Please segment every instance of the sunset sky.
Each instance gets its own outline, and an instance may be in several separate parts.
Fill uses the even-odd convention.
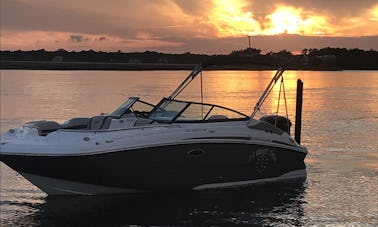
[[[368,49],[378,50],[378,0],[216,0],[57,0],[1,0],[1,50],[35,50],[39,49],[54,50],[61,48],[68,50],[84,50],[121,51],[125,52],[150,50],[168,53],[181,53],[186,52],[211,54],[229,53],[233,50],[248,48],[248,35],[251,36],[252,46],[266,52],[286,49],[294,52],[307,48],[338,47]]]

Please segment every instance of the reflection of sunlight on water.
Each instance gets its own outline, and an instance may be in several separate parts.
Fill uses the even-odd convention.
[[[321,225],[328,224],[345,224],[348,219],[348,224],[359,225],[363,223],[366,225],[376,223],[376,217],[373,215],[378,212],[377,205],[377,195],[373,193],[376,189],[377,175],[373,172],[357,171],[349,169],[341,168],[342,163],[338,163],[333,169],[327,168],[326,164],[316,163],[320,167],[317,167],[318,171],[313,171],[308,176],[309,180],[305,198],[307,202],[305,208],[305,213],[311,213],[311,217],[308,223]],[[334,165],[334,162],[331,162],[327,165]],[[309,164],[308,167],[311,168],[313,164]],[[323,212],[318,212],[320,208]],[[344,163],[345,166],[350,163]],[[323,216],[325,212],[327,215]]]
[[[286,223],[293,225],[362,225],[366,224],[377,225],[378,201],[378,143],[375,137],[378,133],[377,102],[378,78],[375,71],[354,72],[346,71],[340,72],[288,71],[284,73],[286,93],[289,109],[289,118],[294,122],[296,81],[300,77],[304,83],[304,98],[302,132],[302,144],[308,147],[309,153],[306,159],[308,177],[306,187],[298,196],[292,197],[277,193],[271,199],[267,193],[260,199],[250,194],[248,190],[239,197],[236,192],[218,194],[210,198],[205,198],[201,208],[191,205],[200,203],[200,198],[192,197],[192,201],[180,196],[180,202],[184,201],[183,205],[168,196],[161,200],[154,197],[149,200],[128,199],[121,201],[134,204],[118,203],[119,207],[112,207],[118,202],[99,202],[97,208],[106,214],[88,212],[89,216],[112,217],[111,211],[119,212],[115,214],[121,221],[126,216],[133,219],[133,214],[146,215],[160,221],[159,214],[166,218],[176,216],[178,219],[183,216],[188,220],[195,220],[199,223],[216,219],[215,225],[245,223],[253,224],[253,219],[259,224],[272,225]],[[111,111],[129,96],[139,96],[146,101],[157,103],[162,96],[168,96],[188,73],[187,71],[158,71],[128,72],[106,71],[1,71],[1,132],[27,121],[45,119],[64,121],[72,117],[83,117]],[[48,198],[46,203],[45,194],[4,165],[0,164],[1,190],[0,207],[1,217],[20,223],[39,223],[46,215],[66,221],[66,212],[74,208],[69,206],[52,214],[50,210],[65,203]],[[259,97],[273,75],[273,71],[209,71],[203,73],[204,90],[204,101],[229,107],[249,115]],[[196,81],[178,98],[200,101],[200,81]],[[277,86],[262,108],[262,113],[271,113],[276,111],[276,103],[273,99],[279,95]],[[83,218],[83,213],[72,211],[77,219]],[[163,207],[167,199],[172,207]],[[137,207],[134,202],[140,202],[143,206]],[[273,202],[266,207],[265,201]],[[194,209],[187,210],[185,204]],[[93,203],[83,201],[84,205]],[[68,205],[76,204],[71,200]],[[301,222],[294,222],[296,217]],[[94,217],[100,223],[105,223]]]
[[[18,174],[2,163],[0,162],[0,221],[0,226],[11,226],[28,225],[33,226],[38,223],[33,220],[33,216],[38,210],[37,205],[45,203],[44,199],[47,195],[41,191]]]

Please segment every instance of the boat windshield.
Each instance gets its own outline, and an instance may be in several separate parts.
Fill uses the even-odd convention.
[[[250,118],[246,115],[231,109],[216,105],[200,103],[184,101],[174,100],[165,98],[150,112],[149,119],[151,119],[160,122],[193,122],[202,121],[200,122],[209,121],[217,121],[240,120],[245,120]]]
[[[154,107],[155,106],[151,104],[143,101],[141,100],[137,97],[131,97],[123,103],[113,111],[110,115],[111,117],[116,118],[121,118],[123,115],[131,113],[144,113],[146,114],[150,112]]]

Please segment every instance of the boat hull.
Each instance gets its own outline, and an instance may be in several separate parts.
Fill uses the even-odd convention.
[[[195,143],[161,146],[90,154],[72,155],[38,155],[0,154],[1,161],[22,175],[32,183],[48,194],[52,195],[67,194],[82,194],[86,195],[99,194],[113,194],[148,191],[183,190],[202,189],[238,186],[274,180],[286,179],[306,176],[304,160],[306,153],[291,149],[250,144],[222,143]]]

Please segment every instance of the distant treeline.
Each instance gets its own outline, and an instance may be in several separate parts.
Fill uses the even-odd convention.
[[[284,50],[277,52],[270,52],[266,54],[261,54],[261,50],[257,49],[249,48],[242,50],[236,50],[229,54],[221,55],[216,55],[194,54],[189,52],[180,54],[168,54],[151,51],[141,52],[133,52],[127,53],[119,51],[115,52],[108,52],[88,50],[89,51],[68,51],[61,49],[54,51],[39,50],[29,51],[0,51],[1,69],[24,68],[38,69],[49,68],[48,66],[54,66],[54,69],[80,69],[81,66],[86,69],[102,69],[138,69],[146,66],[146,69],[154,65],[151,69],[183,69],[186,64],[189,69],[193,65],[210,61],[215,58],[224,60],[230,62],[237,62],[241,59],[243,64],[233,64],[226,66],[213,67],[213,69],[260,69],[278,67],[284,67],[288,69],[329,70],[347,70],[349,69],[378,70],[378,51],[372,50],[367,51],[358,49],[332,48],[328,47],[320,49],[304,49],[301,54],[294,55],[290,51]]]

